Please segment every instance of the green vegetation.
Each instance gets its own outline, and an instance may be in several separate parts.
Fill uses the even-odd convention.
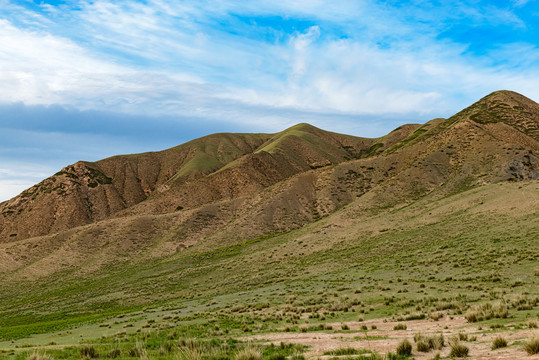
[[[349,355],[355,355],[371,353],[372,351],[364,349],[357,349],[348,347],[346,348],[341,348],[329,351],[324,352],[324,355],[332,355],[336,356]]]
[[[33,351],[22,351],[14,358],[19,359],[46,360],[79,358],[84,359],[95,359],[114,358],[118,359],[141,358],[151,359],[155,358],[162,359],[213,359],[256,360],[269,359],[273,360],[291,358],[298,360],[302,358],[303,347],[292,344],[277,346],[263,346],[247,342],[241,342],[233,340],[214,340],[209,341],[190,338],[178,338],[177,334],[172,331],[160,331],[156,334],[128,335],[118,335],[108,338],[104,338],[100,341],[91,345],[72,346],[63,348],[49,349],[41,352]]]

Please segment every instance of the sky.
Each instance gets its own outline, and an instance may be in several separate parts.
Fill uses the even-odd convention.
[[[378,137],[405,123],[422,123],[436,117],[448,117],[493,91],[504,89],[513,90],[539,102],[539,0],[452,1],[296,0],[279,1],[259,0],[178,0],[16,1],[0,0],[0,201],[8,199],[77,160],[93,161],[117,154],[160,150],[215,132],[277,132],[300,122],[307,122],[326,130],[367,137]]]

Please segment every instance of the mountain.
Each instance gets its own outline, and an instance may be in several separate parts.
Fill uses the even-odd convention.
[[[539,232],[537,216],[539,157],[539,104],[512,91],[496,91],[449,118],[437,118],[426,123],[403,125],[381,138],[369,139],[331,133],[303,123],[276,134],[213,134],[161,152],[117,156],[95,162],[78,162],[0,205],[0,313],[0,326],[8,327],[5,338],[24,328],[28,333],[49,331],[27,325],[27,316],[45,316],[37,323],[65,328],[64,313],[83,323],[93,316],[135,311],[150,305],[192,310],[217,309],[225,316],[236,306],[265,319],[274,319],[265,304],[283,317],[294,307],[314,316],[316,303],[325,314],[351,307],[384,316],[400,308],[408,314],[445,300],[447,309],[464,312],[472,302],[488,299],[503,299],[508,289],[525,297],[538,295],[533,269],[539,250],[531,234]],[[408,279],[416,291],[412,295],[395,277]],[[347,304],[357,297],[369,308]]]
[[[203,234],[228,227],[240,238],[287,230],[301,226],[358,199],[369,208],[406,201],[436,190],[441,193],[447,193],[476,184],[537,178],[539,127],[539,105],[523,96],[509,91],[497,91],[448,119],[435,119],[423,125],[405,125],[379,139],[360,138],[323,131],[307,124],[299,124],[278,134],[213,134],[161,152],[116,156],[96,162],[77,162],[8,201],[0,204],[0,241],[6,242],[55,233],[108,219],[169,214],[174,224],[154,231],[175,232],[179,247],[193,241],[193,233]]]
[[[0,240],[6,241],[44,235],[105,219],[114,216],[124,216],[128,214],[174,212],[180,209],[187,209],[222,200],[236,198],[258,191],[301,172],[372,155],[374,150],[381,150],[408,135],[407,130],[401,130],[387,138],[385,145],[378,145],[378,139],[366,139],[326,132],[307,124],[300,124],[277,134],[213,134],[164,151],[132,155],[116,156],[93,163],[81,161],[69,166],[7,202],[0,204]]]
[[[81,161],[69,166],[14,198],[0,205],[0,241],[7,242],[58,233],[84,225],[110,220],[113,225],[121,220],[137,222],[137,217],[161,217],[169,219],[148,229],[174,238],[177,246],[182,247],[218,230],[231,237],[245,238],[294,229],[327,215],[347,204],[354,202],[369,210],[407,202],[432,192],[440,196],[475,185],[537,178],[539,129],[539,105],[526,97],[510,91],[497,91],[448,119],[435,119],[423,125],[405,125],[378,139],[367,139],[327,132],[307,124],[299,124],[277,134],[213,134],[161,152],[117,156],[94,162]]]

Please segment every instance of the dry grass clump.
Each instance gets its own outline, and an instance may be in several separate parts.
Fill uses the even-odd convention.
[[[107,354],[107,358],[115,358],[120,357],[121,353],[121,350],[118,348],[110,350]]]
[[[534,333],[528,340],[524,345],[524,349],[528,354],[529,355],[539,354],[539,333]]]
[[[406,324],[398,324],[394,326],[393,330],[406,330],[407,328]]]
[[[412,346],[410,342],[406,339],[402,340],[397,347],[396,352],[397,355],[404,356],[410,356],[412,353]]]
[[[432,350],[439,350],[443,348],[445,344],[444,343],[444,338],[442,333],[437,336],[425,336],[420,333],[416,333],[414,336],[414,341],[416,345],[417,350],[421,352],[429,352]]]
[[[128,355],[131,357],[143,358],[147,357],[147,352],[145,348],[144,349],[144,344],[141,342],[137,341],[134,347],[128,350]]]
[[[201,360],[203,356],[202,355],[202,354],[198,349],[194,348],[185,347],[181,347],[179,350],[177,357],[177,360]]]
[[[485,303],[477,306],[475,306],[468,310],[465,317],[468,322],[474,322],[492,319],[493,318],[507,318],[508,314],[507,307],[505,303],[500,302],[493,304],[489,303]]]
[[[35,351],[25,359],[30,360],[53,360],[54,358],[46,354],[41,354]]]
[[[96,358],[98,355],[96,350],[93,346],[89,345],[85,345],[87,346],[82,346],[79,351],[80,353],[81,358],[87,358],[91,359],[92,358]]]
[[[452,357],[467,357],[469,353],[469,348],[461,343],[459,339],[458,338],[454,338],[449,342],[450,348],[450,352],[449,356]]]
[[[262,354],[260,350],[256,346],[252,345],[249,345],[237,352],[235,356],[235,360],[262,360]]]
[[[508,346],[507,341],[500,335],[498,335],[493,341],[493,343],[491,349],[494,350],[499,348],[503,348]]]

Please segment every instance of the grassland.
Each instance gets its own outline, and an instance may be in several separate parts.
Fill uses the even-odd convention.
[[[391,358],[397,351],[399,341],[406,338],[412,343],[415,358],[433,358],[437,351],[419,352],[412,339],[415,328],[434,336],[437,331],[446,331],[446,342],[440,356],[450,356],[449,338],[461,332],[469,337],[459,342],[472,349],[469,356],[478,355],[484,345],[489,351],[495,334],[510,339],[508,346],[495,351],[526,356],[522,346],[539,321],[539,207],[539,181],[483,185],[447,197],[433,193],[417,201],[382,210],[358,221],[358,209],[352,204],[301,229],[236,243],[196,244],[173,255],[148,261],[134,258],[94,271],[68,270],[38,280],[19,278],[13,273],[9,281],[3,281],[0,293],[0,358],[19,359],[49,355],[57,359],[78,358],[212,358],[283,358],[320,357]],[[325,350],[306,340],[329,339]],[[358,351],[343,355],[337,351],[352,344]],[[394,329],[397,324],[409,325],[407,330]],[[486,333],[487,343],[480,337]]]

